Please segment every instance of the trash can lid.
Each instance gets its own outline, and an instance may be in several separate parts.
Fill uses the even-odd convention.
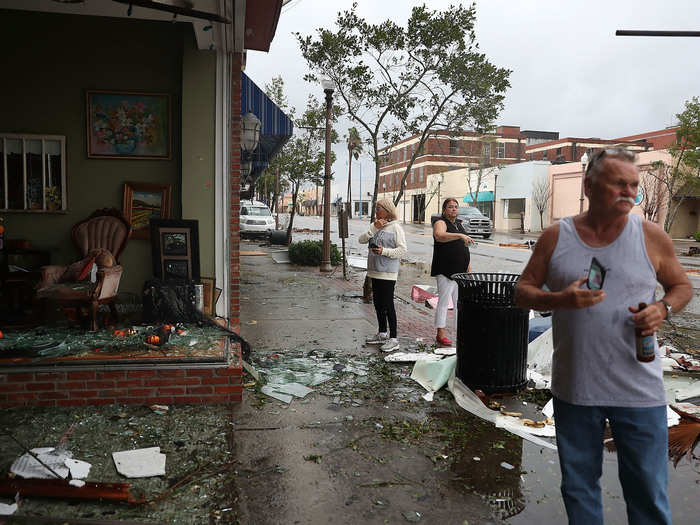
[[[459,273],[451,275],[451,279],[457,282],[461,285],[466,285],[469,283],[490,283],[499,282],[516,284],[520,277],[520,274],[503,273],[496,272],[490,273],[468,273]]]
[[[459,284],[459,301],[467,304],[471,304],[487,306],[498,306],[513,307],[514,303],[515,289],[520,276],[519,274],[500,273],[457,273],[450,277]]]

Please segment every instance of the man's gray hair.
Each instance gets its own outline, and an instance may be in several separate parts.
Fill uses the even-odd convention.
[[[602,171],[603,161],[608,158],[620,160],[634,164],[637,160],[637,156],[635,152],[622,148],[607,148],[594,153],[590,161],[587,166],[585,174],[585,178],[595,181],[597,177]]]

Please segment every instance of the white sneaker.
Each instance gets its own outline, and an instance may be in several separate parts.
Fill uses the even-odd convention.
[[[365,344],[383,344],[389,340],[389,334],[386,332],[380,332],[371,336],[366,339]]]
[[[397,338],[390,338],[389,340],[380,347],[380,350],[384,352],[391,352],[399,349],[400,347],[399,342]]]

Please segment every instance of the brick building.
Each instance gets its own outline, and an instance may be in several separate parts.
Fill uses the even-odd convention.
[[[646,151],[653,148],[651,144],[646,142],[629,140],[567,137],[560,139],[531,145],[525,148],[525,156],[527,161],[538,160],[550,161],[555,164],[561,164],[569,162],[580,162],[583,153],[595,151],[605,148],[613,147],[617,146],[626,148],[636,152]]]
[[[410,222],[424,222],[427,204],[431,197],[427,182],[429,176],[459,170],[510,164],[526,160],[525,152],[528,145],[559,138],[559,132],[521,131],[519,126],[500,126],[492,133],[482,133],[474,131],[464,131],[457,134],[444,131],[432,132],[419,151],[404,184],[404,196],[398,207],[400,218]],[[380,162],[379,198],[394,198],[401,188],[401,181],[408,165],[418,146],[420,135],[415,135],[379,150]]]

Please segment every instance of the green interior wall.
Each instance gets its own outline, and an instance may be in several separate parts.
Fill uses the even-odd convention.
[[[192,30],[189,24],[0,10],[0,43],[3,79],[0,83],[0,128],[3,132],[65,135],[66,139],[66,157],[68,212],[63,214],[4,213],[7,239],[29,239],[35,248],[51,250],[51,263],[62,264],[76,260],[77,255],[70,239],[70,228],[96,209],[106,207],[122,208],[124,181],[136,181],[173,185],[171,217],[181,218],[181,111],[183,35]],[[90,89],[170,93],[172,109],[172,160],[89,159],[86,152],[86,109],[85,92]],[[143,282],[152,276],[150,241],[131,239],[120,260],[125,269],[119,291],[140,293]]]
[[[215,183],[214,178],[216,83],[216,52],[197,50],[194,34],[190,31],[186,33],[183,55],[182,116],[182,141],[183,145],[182,160],[182,218],[187,219],[198,219],[198,224],[200,251],[200,275],[215,278]]]

